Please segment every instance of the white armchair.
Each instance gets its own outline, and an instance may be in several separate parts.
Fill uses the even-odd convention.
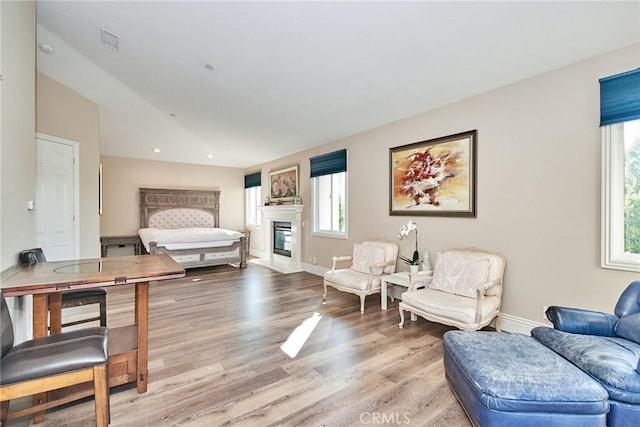
[[[405,310],[431,321],[453,326],[465,330],[477,330],[489,325],[495,318],[495,329],[500,332],[499,322],[505,261],[501,255],[475,248],[467,248],[446,251],[438,254],[430,283],[423,289],[415,289],[412,276],[411,285],[408,291],[403,294],[399,306],[400,318],[399,329],[403,328]]]
[[[326,303],[327,290],[329,286],[341,291],[355,294],[360,297],[360,311],[364,314],[364,305],[366,296],[381,292],[381,276],[395,273],[398,254],[398,245],[394,242],[379,240],[381,241],[370,241],[354,244],[353,256],[334,256],[332,269],[324,274],[324,288],[323,303]],[[351,266],[347,268],[337,269],[338,263],[351,261]]]

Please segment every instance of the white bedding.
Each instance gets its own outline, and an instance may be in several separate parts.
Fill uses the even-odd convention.
[[[141,241],[149,253],[149,243],[153,241],[169,250],[205,248],[210,247],[219,247],[228,246],[242,237],[244,235],[237,231],[218,228],[187,228],[169,229],[143,228],[138,231]]]

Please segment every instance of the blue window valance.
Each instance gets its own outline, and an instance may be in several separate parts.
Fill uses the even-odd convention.
[[[347,149],[343,149],[337,151],[310,158],[310,174],[311,178],[331,174],[343,172],[347,170]]]
[[[247,175],[244,176],[244,187],[245,189],[250,188],[261,186],[261,172],[255,172],[255,173]]]
[[[634,70],[600,79],[600,111],[601,113],[600,126],[608,125],[633,120],[640,119],[640,69]]]

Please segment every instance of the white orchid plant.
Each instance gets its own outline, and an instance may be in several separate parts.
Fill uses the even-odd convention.
[[[418,248],[418,233],[417,226],[414,220],[410,220],[402,226],[399,232],[398,237],[399,240],[403,240],[404,238],[409,236],[412,231],[415,231],[415,249],[412,258],[410,258],[400,255],[399,258],[406,263],[410,265],[419,265],[420,263]]]

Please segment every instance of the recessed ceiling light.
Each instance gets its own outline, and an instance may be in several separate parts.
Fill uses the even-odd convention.
[[[212,154],[208,154],[207,156],[210,160],[211,158],[212,160],[213,156]]]
[[[119,50],[119,36],[104,29],[101,29],[101,38],[102,44],[106,46],[115,50]]]
[[[52,46],[45,44],[40,44],[39,47],[40,50],[45,53],[50,54],[54,52],[54,48]]]
[[[153,151],[155,153],[159,153],[161,150],[158,148],[154,148]]]
[[[209,64],[205,64],[205,66],[204,66],[206,70],[211,71],[215,68],[213,66]]]
[[[176,114],[174,113],[169,113],[170,117],[176,117]]]

